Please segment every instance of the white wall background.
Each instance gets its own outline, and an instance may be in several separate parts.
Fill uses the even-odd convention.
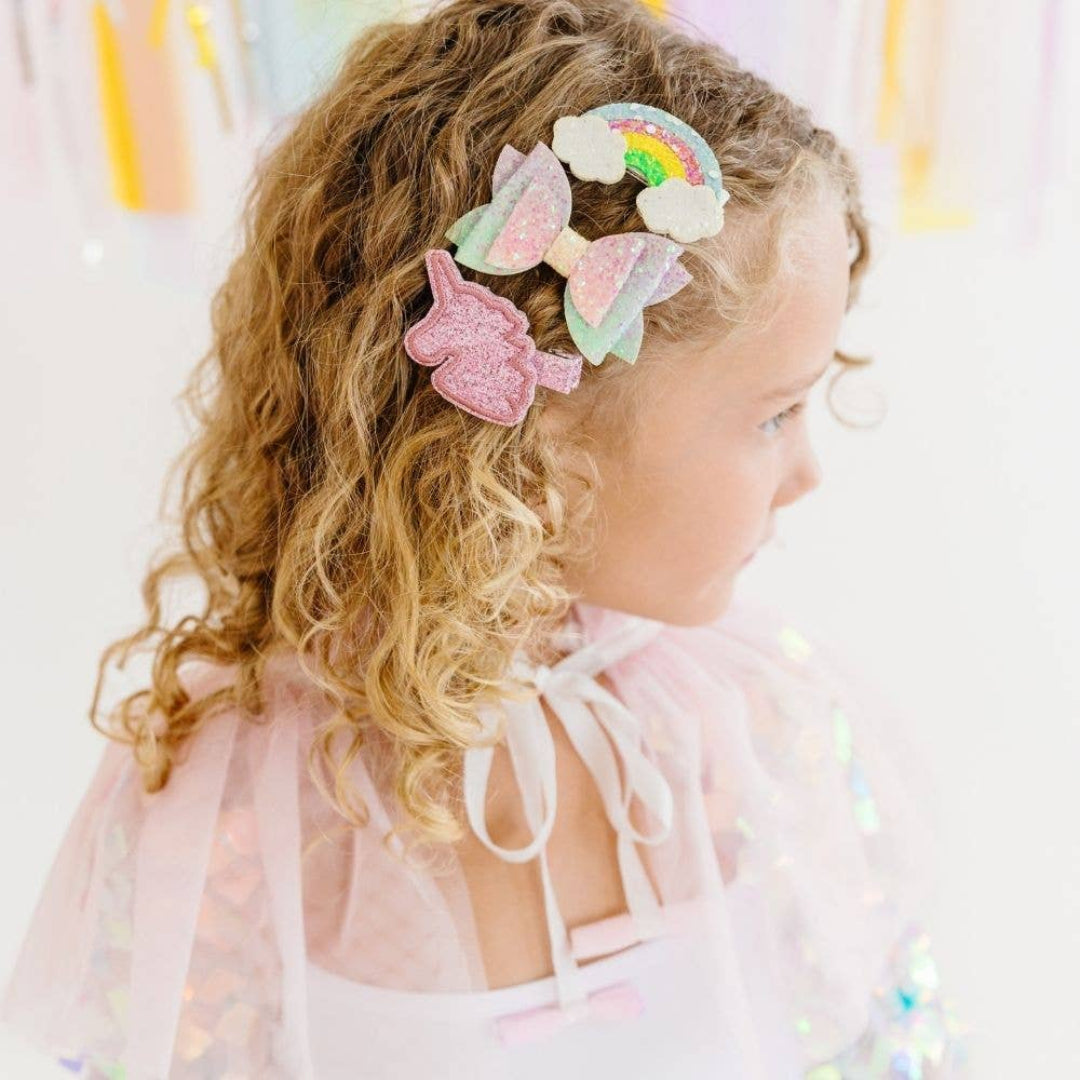
[[[1070,1033],[1077,996],[1072,982],[1080,957],[1080,845],[1077,841],[1080,696],[1078,608],[1080,604],[1077,399],[1080,320],[1069,280],[1070,247],[1008,255],[966,237],[893,239],[856,323],[878,358],[875,379],[887,392],[890,414],[875,432],[848,432],[829,417],[820,398],[812,417],[825,475],[823,487],[781,519],[780,550],[767,551],[752,565],[743,585],[794,605],[809,624],[827,628],[895,700],[933,765],[943,837],[935,931],[940,968],[970,1024],[975,1078],[1080,1077],[1080,1050]]]
[[[1080,1046],[1075,1039],[1076,971],[1080,969],[1080,783],[1080,685],[1078,461],[1080,457],[1080,305],[1074,284],[1078,235],[1062,225],[1029,250],[992,233],[897,236],[881,219],[877,268],[850,323],[848,345],[876,353],[873,381],[888,395],[889,416],[875,432],[848,431],[830,418],[818,390],[810,415],[826,476],[819,491],[781,516],[778,541],[748,568],[740,588],[787,604],[794,618],[841,643],[907,716],[918,743],[930,747],[945,841],[932,927],[943,974],[973,1032],[974,1074],[980,1080],[1080,1076]],[[208,338],[207,301],[231,246],[235,193],[248,159],[225,147],[202,163],[217,176],[218,201],[193,223],[110,220],[100,235],[104,259],[87,265],[70,187],[57,175],[48,188],[7,200],[0,211],[5,258],[0,265],[0,466],[4,620],[0,676],[8,690],[0,813],[8,870],[0,902],[0,972],[8,971],[51,859],[102,749],[86,718],[100,649],[139,620],[138,580],[159,534],[155,523],[162,475],[185,436],[174,398]],[[0,1075],[33,1078],[58,1073],[9,1041],[0,1043]]]

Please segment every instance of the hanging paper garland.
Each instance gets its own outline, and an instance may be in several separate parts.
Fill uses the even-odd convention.
[[[976,112],[996,89],[998,102],[1016,100],[1009,79],[1024,78],[992,56],[993,35],[961,35],[958,18],[973,15],[959,0],[702,0],[640,0],[658,18],[675,18],[681,31],[696,28],[808,106],[852,148],[876,190],[895,188],[899,226],[908,231],[964,228],[978,222],[987,202],[978,200],[971,178],[985,179],[992,157],[966,138],[964,108]],[[107,164],[106,190],[117,208],[138,211],[191,212],[196,205],[188,131],[198,129],[188,121],[181,91],[184,72],[194,68],[209,81],[222,132],[249,131],[256,120],[271,123],[300,109],[333,74],[346,48],[368,24],[403,15],[412,20],[430,5],[424,0],[320,0],[219,0],[215,10],[212,0],[183,0],[179,14],[164,0],[93,0],[88,10],[63,0],[48,0],[49,50],[60,43],[60,32],[89,33],[102,158]],[[1070,12],[1061,0],[1033,0],[1010,24],[1034,30],[1042,54],[1036,98],[1031,104],[1029,151],[1024,157],[1032,182],[1024,190],[1023,210],[1035,228],[1068,154],[1055,146],[1062,113],[1058,101]],[[37,69],[45,59],[23,0],[12,0],[11,55],[24,85],[38,92]],[[64,102],[82,102],[87,88],[58,61],[56,82],[64,82],[49,112],[66,159],[74,142],[61,123],[81,121],[81,112],[63,118]],[[970,77],[981,62],[997,83],[985,88]],[[170,15],[179,17],[188,40],[169,40]],[[1019,206],[1019,182],[994,194]],[[83,184],[98,183],[92,171],[71,160]],[[87,11],[87,24],[60,17]]]

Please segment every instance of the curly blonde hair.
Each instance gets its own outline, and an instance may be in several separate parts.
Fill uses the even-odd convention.
[[[401,337],[431,304],[423,257],[454,220],[489,198],[493,163],[506,142],[525,152],[550,137],[555,119],[610,102],[635,101],[665,109],[692,125],[715,151],[729,195],[725,228],[714,238],[688,246],[682,260],[694,279],[675,296],[646,310],[643,357],[669,343],[716,338],[751,319],[783,261],[791,223],[813,191],[838,195],[852,244],[850,303],[870,254],[855,170],[847,152],[799,106],[717,47],[658,19],[636,0],[455,0],[412,22],[380,24],[351,46],[336,77],[259,161],[245,199],[242,248],[212,300],[212,341],[182,396],[198,423],[195,437],[172,468],[182,475],[177,541],[155,556],[143,582],[146,624],[107,647],[101,659],[90,719],[105,735],[132,744],[147,793],[162,789],[184,743],[221,708],[236,707],[255,721],[263,706],[264,665],[277,650],[292,650],[335,708],[308,751],[313,779],[351,825],[365,825],[369,813],[345,775],[370,734],[392,747],[392,788],[413,828],[434,841],[461,837],[458,785],[461,752],[478,738],[477,704],[506,690],[510,659],[520,647],[544,657],[574,598],[561,583],[566,560],[586,541],[596,474],[581,477],[586,495],[570,512],[570,476],[540,422],[553,394],[540,387],[526,420],[512,429],[473,418],[432,391],[428,372],[406,357]],[[521,307],[542,350],[575,351],[562,314],[565,280],[544,264],[508,277],[472,276]],[[634,367],[616,360],[584,367],[580,386],[558,407],[581,406],[590,418],[567,434],[585,443],[604,416],[633,417]],[[604,185],[571,179],[574,225],[588,238],[644,228],[635,204],[639,180]],[[96,718],[107,665],[139,648],[152,653],[150,686],[120,700],[104,728]],[[193,575],[205,589],[205,608],[169,626],[163,603],[166,583]],[[199,659],[232,668],[230,684],[192,699],[178,677],[182,663]],[[865,361],[837,353],[847,367]]]

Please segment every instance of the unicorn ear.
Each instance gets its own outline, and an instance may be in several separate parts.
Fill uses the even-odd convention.
[[[464,281],[457,267],[455,261],[446,249],[430,249],[424,257],[435,302],[449,301]]]

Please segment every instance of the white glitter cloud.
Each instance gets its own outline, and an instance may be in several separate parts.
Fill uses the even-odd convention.
[[[636,203],[647,228],[653,232],[668,236],[680,243],[690,243],[719,232],[724,222],[723,206],[730,194],[725,190],[721,199],[708,185],[692,185],[682,177],[669,177],[659,185],[645,188],[638,194]]]
[[[606,184],[618,182],[625,175],[626,140],[621,133],[611,128],[605,117],[593,115],[559,117],[554,124],[554,134],[551,147],[556,156],[568,165],[572,174],[581,180],[598,181]]]

